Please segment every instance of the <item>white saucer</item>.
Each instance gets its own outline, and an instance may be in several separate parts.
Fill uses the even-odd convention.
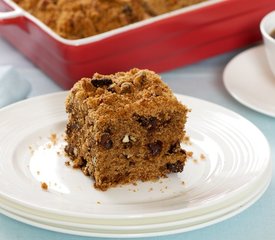
[[[275,117],[275,78],[272,74],[271,70],[269,69],[263,46],[262,45],[247,50],[241,53],[231,60],[227,65],[224,71],[223,77],[225,86],[229,93],[238,101],[244,105],[250,108],[262,113],[270,116]]]

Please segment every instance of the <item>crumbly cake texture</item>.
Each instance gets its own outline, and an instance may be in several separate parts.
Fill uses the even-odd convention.
[[[74,85],[66,99],[66,111],[69,115],[66,130],[66,137],[67,145],[64,150],[73,162],[73,166],[81,168],[84,173],[94,178],[95,182],[94,186],[99,189],[104,190],[119,184],[133,183],[139,180],[143,181],[156,180],[172,172],[182,172],[186,159],[186,151],[181,148],[180,143],[185,135],[184,127],[189,109],[178,101],[166,84],[164,84],[158,75],[148,70],[133,69],[128,72],[121,72],[111,75],[94,74],[93,78],[83,78]]]
[[[72,0],[15,0],[13,1],[39,19],[61,36],[68,39],[79,39],[91,36],[111,30],[133,23],[161,14],[177,9],[204,1],[206,0],[172,0],[168,1],[164,0],[142,0],[138,1],[134,0]]]

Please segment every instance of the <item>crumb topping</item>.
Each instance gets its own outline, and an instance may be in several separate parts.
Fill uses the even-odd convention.
[[[110,1],[106,0],[37,0],[15,0],[13,1],[39,19],[54,31],[61,36],[68,39],[78,39],[88,37],[134,23],[167,12],[194,4],[206,0],[175,0],[171,1],[159,0],[143,0],[139,1],[131,0],[114,0]]]
[[[48,186],[47,183],[43,182],[41,184],[41,188],[44,190],[48,190]]]

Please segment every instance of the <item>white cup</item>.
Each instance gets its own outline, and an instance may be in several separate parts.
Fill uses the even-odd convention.
[[[260,30],[263,38],[265,50],[268,61],[271,71],[272,71],[274,76],[275,76],[275,37],[273,37],[272,38],[271,33],[275,31],[275,11],[272,11],[263,18],[260,24]]]

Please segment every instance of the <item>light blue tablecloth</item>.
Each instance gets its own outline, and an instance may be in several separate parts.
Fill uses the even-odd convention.
[[[17,101],[21,100],[27,97],[31,90],[31,84],[23,77],[24,75],[18,73],[14,67],[10,65],[0,65],[0,108],[13,103]]]
[[[269,117],[256,112],[240,104],[229,95],[225,89],[222,80],[223,68],[232,57],[238,53],[237,51],[231,53],[222,55],[193,65],[162,74],[164,81],[177,93],[188,95],[214,102],[232,110],[242,115],[255,124],[265,135],[269,142],[272,149],[272,156],[275,156],[275,118]],[[262,198],[251,207],[240,214],[223,222],[201,229],[190,232],[168,236],[148,238],[149,239],[158,239],[177,240],[181,239],[188,240],[213,240],[217,239],[230,240],[261,240],[275,240],[275,183],[273,179],[270,186]],[[32,88],[31,92],[29,96],[40,95],[46,93],[62,90],[59,87],[40,72],[34,72],[34,66],[20,54],[0,38],[0,65],[4,65],[11,64],[24,74],[30,81]],[[58,233],[40,229],[13,220],[3,215],[0,215],[0,240],[65,240],[74,240],[101,239],[99,238],[88,238]],[[38,77],[40,78],[38,83]]]

